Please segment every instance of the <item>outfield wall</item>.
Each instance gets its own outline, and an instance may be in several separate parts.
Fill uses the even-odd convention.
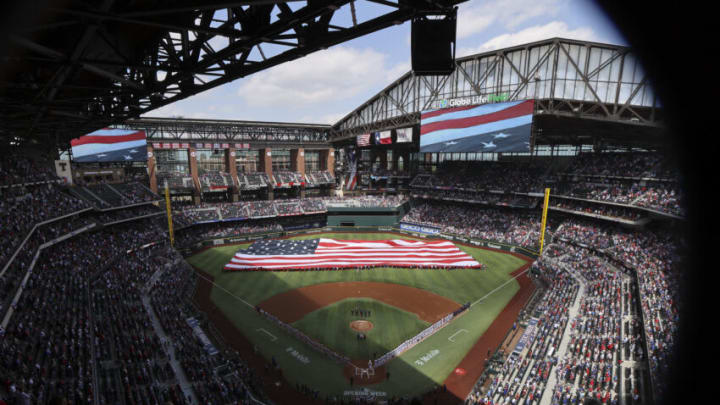
[[[352,229],[358,226],[364,227],[369,226],[392,226],[397,223],[399,219],[397,215],[387,215],[365,214],[358,214],[342,215],[328,214],[327,221],[328,226],[333,227],[342,227],[344,223],[351,223],[354,225],[343,227],[346,229]]]
[[[472,247],[477,247],[494,249],[522,255],[534,261],[539,256],[538,252],[533,251],[523,247],[498,242],[472,238],[452,234],[436,233],[433,234],[413,231],[401,228],[402,223],[396,226],[371,226],[337,227],[330,226],[292,231],[273,232],[263,233],[256,233],[239,236],[226,237],[210,239],[199,242],[188,248],[178,249],[185,256],[190,256],[202,250],[216,246],[246,243],[261,239],[267,239],[298,236],[307,234],[331,232],[386,232],[403,234],[423,238],[435,238],[439,237],[448,240],[454,241]]]

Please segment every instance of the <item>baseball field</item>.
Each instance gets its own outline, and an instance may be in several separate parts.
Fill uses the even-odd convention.
[[[367,270],[274,272],[224,272],[222,268],[238,249],[246,248],[249,244],[219,246],[201,252],[186,259],[198,272],[207,288],[198,288],[196,301],[204,310],[217,312],[220,332],[228,343],[241,339],[266,360],[278,363],[283,381],[295,387],[303,385],[319,391],[322,397],[347,398],[359,390],[370,389],[380,396],[417,396],[444,385],[458,398],[464,398],[478,377],[488,350],[494,350],[505,335],[533,288],[523,271],[530,263],[521,256],[494,250],[472,247],[457,243],[459,247],[484,265],[482,269],[452,270],[423,270],[382,268]],[[471,307],[447,326],[385,365],[370,382],[356,376],[350,382],[351,370],[312,348],[257,312],[256,305],[298,329],[307,336],[360,365],[392,349],[465,303],[470,303]],[[415,239],[409,236],[392,233],[316,233],[291,239],[326,238],[347,240]]]

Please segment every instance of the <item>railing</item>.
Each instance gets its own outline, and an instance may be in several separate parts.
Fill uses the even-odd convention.
[[[83,227],[40,245],[31,262],[22,281],[19,286],[13,299],[6,313],[0,326],[3,330],[6,328],[14,312],[15,307],[19,301],[34,267],[42,251],[47,248],[95,227],[96,223],[92,223]]]
[[[0,272],[0,277],[2,277],[5,273],[16,257],[17,255],[38,227],[48,224],[86,212],[94,210],[91,208],[86,208],[81,210],[80,210],[67,214],[43,221],[38,223],[34,225],[25,238],[18,247]]]

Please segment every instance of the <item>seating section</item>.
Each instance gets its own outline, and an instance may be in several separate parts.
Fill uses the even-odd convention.
[[[629,221],[636,221],[645,216],[645,212],[627,207],[621,206],[601,204],[586,201],[556,198],[551,201],[550,207],[562,210],[567,210],[579,213]]]
[[[41,182],[58,181],[59,179],[55,173],[54,167],[49,159],[45,160],[38,159],[27,156],[22,156],[15,153],[4,153],[0,160],[0,186],[7,186]]]
[[[177,172],[158,172],[157,175],[157,181],[158,189],[164,189],[166,181],[170,190],[189,191],[194,189],[193,181],[192,177],[188,174]]]
[[[270,182],[269,178],[266,173],[262,172],[257,172],[255,173],[237,174],[240,179],[241,186],[244,185],[248,189],[255,189],[260,188],[267,187]]]
[[[89,204],[84,200],[75,197],[67,193],[61,188],[54,185],[45,184],[33,186],[5,188],[0,195],[0,238],[3,242],[0,246],[0,269],[4,266],[35,224],[84,209],[89,208]]]
[[[523,192],[538,192],[543,190],[543,175],[547,168],[541,161],[530,161],[522,163],[514,162],[462,162],[450,161],[440,165],[434,174],[418,174],[411,183],[411,187],[446,188],[477,191],[486,190],[493,190]]]
[[[283,230],[282,226],[274,217],[273,219],[248,222],[222,222],[210,224],[204,224],[187,229],[176,235],[176,242],[177,246],[182,247],[191,246],[196,243],[203,240],[219,237],[233,237],[256,233],[279,232]]]
[[[131,182],[129,183],[107,184],[104,183],[86,186],[77,186],[73,187],[71,192],[78,197],[83,198],[91,204],[99,209],[103,209],[135,204],[146,203],[161,200],[160,196],[154,193],[145,186],[137,182]]]
[[[274,187],[286,187],[299,186],[305,182],[302,176],[299,172],[285,171],[279,171],[272,173],[275,180]]]
[[[348,198],[330,197],[326,198],[326,206],[339,205],[341,206],[362,208],[367,207],[377,207],[392,208],[397,207],[408,201],[407,197],[398,195],[378,196],[367,195],[367,196],[350,197]]]
[[[325,201],[321,198],[307,198],[299,200],[301,208],[304,213],[313,213],[326,212]]]
[[[604,202],[618,203],[685,217],[685,199],[680,182],[680,175],[675,165],[661,154],[652,152],[640,153],[584,153],[572,158],[569,164],[545,163],[539,160],[484,162],[446,162],[440,165],[435,173],[420,173],[409,183],[416,193],[420,192],[433,198],[473,200],[492,205],[496,204],[491,195],[481,192],[490,190],[511,193],[541,193],[545,187],[551,188],[553,195],[565,196]],[[603,208],[596,206],[592,210],[601,215],[618,217],[617,209],[607,205]],[[630,219],[640,215],[638,211],[627,211],[619,217]],[[578,212],[586,211],[586,207],[579,207]]]
[[[274,203],[270,201],[254,201],[250,202],[246,202],[248,211],[250,218],[269,217],[273,217],[278,215],[278,212]]]
[[[279,216],[299,215],[303,215],[303,210],[301,204],[297,201],[292,201],[290,202],[279,202],[274,204]]]
[[[524,195],[512,193],[504,193],[481,191],[466,191],[422,188],[415,188],[411,191],[411,195],[416,198],[469,202],[479,204],[494,206],[506,206],[526,208],[533,208],[538,205],[539,199]]]
[[[585,397],[594,398],[603,403],[618,403],[621,353],[620,339],[621,315],[628,308],[623,308],[623,287],[630,282],[630,278],[611,266],[587,249],[578,248],[561,257],[560,262],[580,279],[584,287],[584,293],[578,303],[577,313],[572,320],[565,353],[560,357],[556,371],[558,381],[553,391],[553,400],[560,401],[567,397],[572,401],[578,401]]]
[[[554,295],[571,293],[562,298],[561,317],[548,331],[539,326],[530,340],[530,348],[520,353],[497,353],[486,366],[487,375],[479,381],[467,401],[472,404],[511,403],[552,404],[581,403],[592,398],[600,403],[618,404],[622,395],[628,404],[648,403],[645,395],[652,391],[655,398],[661,398],[666,385],[658,382],[667,376],[670,352],[678,337],[677,310],[679,285],[677,236],[664,230],[640,230],[630,231],[618,226],[596,226],[590,221],[574,219],[561,222],[543,254],[532,266],[531,271],[543,287],[539,303],[528,306],[519,320],[522,325],[532,318],[541,326],[547,313],[558,306],[544,304]],[[539,363],[550,365],[550,374],[544,367],[528,374],[528,369]],[[550,352],[544,345],[539,352],[534,347],[548,339],[552,342]],[[540,382],[533,378],[539,375],[544,377]]]
[[[198,178],[203,192],[208,192],[212,191],[225,190],[228,188],[233,186],[233,181],[229,173],[222,172],[218,171],[206,171],[199,175]]]
[[[541,259],[533,263],[531,271],[546,287],[543,291],[541,297],[523,322],[532,320],[535,324],[535,331],[527,346],[521,352],[499,353],[493,357],[488,365],[496,376],[483,387],[481,383],[471,393],[468,399],[470,404],[487,404],[516,403],[539,404],[548,387],[556,360],[553,356],[560,344],[566,326],[570,320],[569,308],[578,295],[579,287],[575,279],[564,271],[548,263]]]
[[[546,249],[526,272],[537,288],[515,323],[527,338],[518,350],[489,352],[482,376],[464,403],[469,404],[577,404],[593,398],[599,403],[641,405],[664,397],[673,349],[679,340],[680,283],[685,264],[681,255],[685,243],[670,225],[623,227],[606,218],[639,222],[646,219],[642,208],[683,215],[683,199],[672,163],[655,153],[630,154],[583,154],[563,164],[496,162],[447,163],[435,173],[419,174],[412,181],[414,200],[401,196],[329,197],[180,206],[172,213],[177,224],[176,247],[189,247],[204,239],[322,226],[328,206],[410,207],[402,221],[437,228],[440,233],[497,242],[538,251],[541,219],[537,196],[525,194],[543,189],[549,180],[558,193],[591,201],[553,197],[552,207],[558,209],[545,226]],[[0,164],[0,258],[0,319],[8,322],[0,331],[0,393],[8,393],[8,404],[46,404],[58,396],[69,403],[134,404],[249,403],[266,402],[260,368],[251,366],[249,358],[223,345],[211,355],[186,320],[194,317],[205,332],[213,336],[212,314],[201,315],[192,304],[193,293],[204,280],[184,262],[179,253],[161,242],[167,240],[167,225],[161,209],[152,204],[131,205],[160,199],[139,182],[67,187],[56,184],[48,166],[28,158],[2,158]],[[271,181],[263,172],[240,176],[243,187],[263,187]],[[231,180],[220,172],[203,176],[208,189]],[[310,172],[308,182],[334,182],[327,172]],[[298,173],[279,172],[274,180],[298,180]],[[176,185],[185,182],[183,175],[169,175]]]
[[[327,211],[326,205],[339,204],[344,206],[363,207],[396,207],[406,202],[408,198],[397,196],[363,196],[350,198],[328,197],[297,199],[286,199],[270,201],[246,201],[233,203],[203,204],[196,206],[187,206],[173,211],[173,220],[182,226],[186,226],[196,223],[233,219],[259,218],[323,213]]]
[[[186,320],[199,315],[191,304],[191,300],[197,281],[196,275],[188,265],[175,260],[153,285],[149,293],[152,307],[162,328],[168,336],[165,346],[174,341],[176,347],[174,352],[199,403],[249,403],[252,391],[254,397],[266,401],[261,391],[262,382],[254,369],[234,350],[226,349],[221,354],[209,355],[202,344],[193,334]],[[209,325],[204,323],[204,329],[209,331]]]
[[[572,163],[566,172],[570,174],[583,175],[610,176],[635,177],[637,178],[646,177],[658,178],[658,174],[668,175],[669,173],[665,170],[661,169],[666,163],[660,154],[650,153],[583,153],[574,158]]]
[[[402,218],[403,222],[436,227],[443,233],[494,241],[522,246],[535,250],[539,250],[540,226],[540,215],[535,211],[518,212],[513,210],[488,208],[458,204],[450,204],[430,200],[415,202],[410,211]],[[549,224],[545,235],[548,239],[552,233]]]
[[[334,176],[327,171],[311,171],[306,173],[306,177],[308,186],[333,185],[335,184],[335,180]]]
[[[104,202],[112,206],[119,206],[124,205],[125,201],[120,193],[119,193],[111,187],[106,184],[98,184],[96,185],[86,186],[87,190],[88,190],[93,194],[98,197]]]
[[[121,193],[126,200],[133,204],[144,202],[161,200],[161,197],[153,192],[145,186],[137,182],[132,182],[130,183],[121,183],[112,185],[114,189]]]
[[[115,270],[120,275],[129,273],[126,251],[149,241],[158,239],[162,233],[146,220],[126,226],[104,230],[99,233],[84,233],[53,246],[43,251],[33,269],[19,302],[15,305],[3,339],[0,339],[0,371],[11,381],[17,382],[16,388],[32,398],[31,403],[44,403],[54,396],[64,397],[73,403],[91,403],[96,386],[93,382],[93,353],[98,333],[111,333],[111,329],[96,329],[93,320],[98,309],[92,303],[89,281],[96,275]],[[133,353],[131,346],[124,346],[117,336],[107,336],[120,353],[127,354]],[[93,289],[109,291],[122,287],[123,283],[113,284],[97,283]],[[142,351],[143,340],[128,329],[127,337],[132,339],[137,349]],[[104,301],[105,305],[120,304],[129,296],[119,291],[117,301]],[[116,317],[113,321],[119,326],[118,330],[131,325],[125,319]],[[123,268],[114,268],[112,259],[118,257],[124,258],[116,263]],[[34,382],[30,383],[25,379],[31,377]],[[25,272],[29,263],[25,261]]]

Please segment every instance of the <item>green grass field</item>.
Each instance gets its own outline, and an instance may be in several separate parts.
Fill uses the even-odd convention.
[[[523,260],[509,254],[482,249],[458,246],[486,266],[482,270],[424,271],[386,268],[358,271],[278,272],[223,272],[222,269],[238,249],[249,246],[245,244],[212,248],[188,258],[190,264],[214,277],[216,285],[212,290],[211,299],[263,354],[267,359],[274,355],[288,380],[317,388],[325,395],[342,395],[343,391],[351,388],[343,376],[340,366],[286,333],[275,324],[258,315],[252,306],[280,293],[301,287],[324,283],[348,281],[369,281],[405,285],[427,290],[460,303],[473,302],[485,297],[462,316],[432,336],[388,364],[392,379],[370,387],[374,390],[387,392],[389,396],[417,395],[432,389],[443,382],[514,295],[520,286],[508,274],[525,264]],[[332,321],[340,326],[319,321],[326,315],[329,319],[333,308],[327,307],[306,316],[297,323],[305,333],[325,342],[340,342],[348,339],[342,336],[348,331],[348,320],[341,316],[334,316]],[[324,233],[300,236],[294,239],[327,238],[361,240],[398,239],[399,235],[376,233]],[[431,352],[436,353],[428,362],[418,360]],[[301,353],[308,361],[300,362],[292,352]],[[388,341],[377,345],[392,346],[392,336],[387,336]],[[350,342],[356,342],[352,333]]]
[[[352,359],[373,359],[393,349],[406,340],[419,333],[430,325],[420,319],[416,315],[372,299],[352,298],[337,302],[333,304],[312,312],[292,325],[303,331],[310,337],[320,342],[339,353],[343,354]],[[357,340],[357,333],[348,326],[353,320],[369,320],[375,327],[366,333],[366,340]],[[351,315],[351,309],[360,308],[370,312],[370,316],[366,317]]]

